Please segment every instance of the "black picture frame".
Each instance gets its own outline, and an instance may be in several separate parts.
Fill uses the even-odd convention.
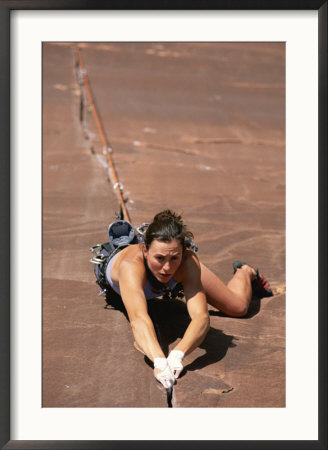
[[[126,1],[78,0],[0,0],[0,175],[0,202],[1,207],[0,222],[0,268],[1,301],[0,306],[0,445],[2,449],[142,449],[203,449],[327,449],[327,266],[327,102],[327,35],[328,2],[323,0],[281,0],[277,1],[259,0],[224,0],[219,3],[210,1],[189,3],[188,10],[318,10],[319,82],[319,115],[319,162],[318,166],[319,184],[319,215],[318,219],[319,229],[319,259],[318,263],[319,311],[318,317],[319,331],[319,396],[319,421],[318,440],[314,441],[289,440],[285,441],[187,441],[70,441],[19,441],[10,439],[10,267],[9,262],[11,233],[10,229],[10,13],[14,10],[97,10],[101,9],[118,10],[180,10],[186,9],[178,2],[167,1],[154,4],[142,1],[135,2],[131,0]]]

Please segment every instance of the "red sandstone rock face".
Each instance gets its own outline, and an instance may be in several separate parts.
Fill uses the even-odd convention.
[[[248,317],[240,319],[226,317],[211,308],[211,329],[202,345],[185,358],[185,370],[175,386],[172,401],[173,407],[281,407],[285,405],[285,211],[284,44],[84,44],[82,53],[101,118],[114,152],[114,159],[127,198],[130,213],[134,226],[149,220],[161,209],[169,207],[182,213],[199,246],[199,258],[227,282],[232,274],[232,261],[240,258],[259,268],[269,279],[277,296],[253,302]],[[88,140],[79,120],[80,94],[76,76],[74,49],[69,45],[45,44],[43,52],[43,406],[78,407],[167,407],[166,395],[154,378],[142,355],[135,350],[129,323],[120,311],[105,309],[105,300],[98,296],[88,248],[106,240],[107,227],[118,210],[118,203],[107,176],[102,148],[93,120],[88,121]],[[189,319],[182,301],[170,303],[155,301],[150,310],[159,326],[163,348],[168,351],[180,339]]]

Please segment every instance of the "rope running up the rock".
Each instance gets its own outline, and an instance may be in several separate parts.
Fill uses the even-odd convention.
[[[114,189],[118,197],[125,220],[131,222],[125,203],[123,196],[123,184],[119,180],[118,176],[112,156],[112,147],[108,140],[98,112],[95,103],[92,93],[89,80],[83,61],[80,48],[77,45],[75,48],[77,56],[79,79],[80,86],[85,88],[87,98],[102,142],[103,148],[103,152],[107,158],[108,166],[108,174]]]

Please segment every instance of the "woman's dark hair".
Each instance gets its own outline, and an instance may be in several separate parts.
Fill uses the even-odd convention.
[[[187,242],[193,238],[193,234],[188,230],[182,219],[181,215],[175,213],[170,210],[165,210],[157,214],[156,214],[152,222],[147,229],[144,235],[144,241],[146,247],[148,250],[153,240],[156,239],[163,242],[170,242],[175,239],[180,242],[184,250],[186,247]]]

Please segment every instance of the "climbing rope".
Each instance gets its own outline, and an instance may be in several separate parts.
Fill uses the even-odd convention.
[[[93,97],[87,72],[84,65],[80,48],[77,46],[75,47],[77,58],[78,79],[82,92],[84,88],[89,105],[95,121],[96,126],[98,130],[103,147],[103,154],[106,156],[108,164],[108,172],[109,178],[117,195],[123,215],[125,220],[131,222],[125,203],[123,195],[123,185],[119,180],[118,175],[112,156],[112,147],[106,136],[106,134],[103,126]],[[83,116],[82,110],[84,98],[81,101],[80,116],[80,120]]]

